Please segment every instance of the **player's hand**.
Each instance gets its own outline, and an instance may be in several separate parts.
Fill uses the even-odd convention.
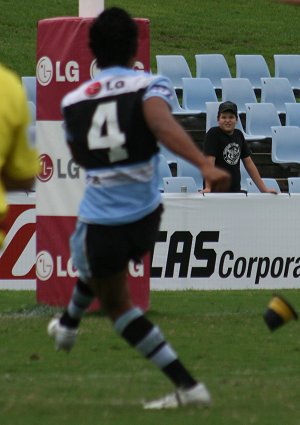
[[[226,171],[217,167],[208,167],[210,168],[205,171],[203,171],[203,175],[205,179],[206,183],[207,182],[211,192],[226,192],[228,191],[230,186],[231,180],[230,174]]]

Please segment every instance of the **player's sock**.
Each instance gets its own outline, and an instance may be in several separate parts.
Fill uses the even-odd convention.
[[[176,353],[170,345],[165,339],[159,328],[151,323],[144,315],[142,311],[138,308],[133,308],[117,319],[114,325],[117,332],[120,335],[132,346],[137,350],[145,357],[149,359],[169,377],[177,387],[189,388],[193,386],[197,383],[179,360]]]
[[[68,327],[74,328],[78,327],[78,326],[83,315],[94,299],[94,294],[89,287],[84,283],[79,278],[73,290],[72,296],[68,305],[67,310],[63,314],[60,320],[61,324]]]

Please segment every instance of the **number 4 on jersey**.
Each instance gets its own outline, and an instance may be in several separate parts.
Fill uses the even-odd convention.
[[[88,140],[88,146],[90,150],[99,149],[109,149],[108,155],[111,163],[112,162],[120,161],[128,158],[128,154],[124,145],[125,141],[125,134],[120,129],[117,114],[117,106],[116,102],[108,102],[110,103],[99,104],[96,108],[88,134],[87,138]]]

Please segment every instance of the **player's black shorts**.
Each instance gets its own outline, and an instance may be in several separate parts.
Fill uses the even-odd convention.
[[[81,239],[86,248],[83,251],[80,247],[78,234],[76,238],[76,230],[71,242],[72,252],[72,256],[75,267],[79,270],[80,277],[85,280],[89,277],[103,278],[111,276],[125,269],[130,260],[139,262],[146,253],[152,251],[157,238],[163,208],[161,204],[155,211],[138,221],[122,225],[109,226],[105,225],[80,223],[80,227],[85,226],[85,232],[80,231],[85,241]]]

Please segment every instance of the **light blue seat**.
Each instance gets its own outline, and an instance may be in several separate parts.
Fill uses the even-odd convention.
[[[225,58],[223,54],[195,54],[196,66],[196,77],[201,78],[209,78],[211,81],[215,90],[222,88],[221,78],[232,78],[231,73],[229,67]]]
[[[159,175],[159,190],[162,191],[164,190],[164,186],[163,179],[165,177],[171,177],[172,175],[171,170],[166,159],[164,155],[160,154],[159,155],[159,163],[158,167]]]
[[[206,131],[207,133],[210,128],[218,126],[217,116],[218,114],[218,109],[221,102],[206,102]]]
[[[197,188],[196,183],[193,178],[194,177],[188,177],[178,176],[176,177],[165,177],[163,178],[164,186],[164,192],[167,193],[179,193],[181,192],[194,193],[198,192]]]
[[[236,77],[241,78],[248,78],[254,90],[261,90],[261,78],[267,78],[271,77],[271,75],[267,63],[265,59],[262,55],[256,54],[235,54],[236,66]]]
[[[298,103],[285,103],[286,114],[286,118],[285,125],[288,126],[300,126],[300,103],[296,102]]]
[[[251,178],[250,177],[244,165],[242,160],[240,160],[240,165],[241,183],[241,189],[247,191],[247,178]]]
[[[281,122],[279,116],[275,107],[273,103],[246,103],[246,133],[252,136],[261,137],[261,140],[272,137],[271,126],[280,126]]]
[[[187,109],[191,109],[198,110],[206,114],[206,102],[217,102],[218,100],[217,96],[212,83],[210,79],[206,78],[182,78],[183,85],[183,89],[182,104],[183,108]]]
[[[273,103],[278,113],[286,113],[285,107],[285,103],[296,103],[296,99],[291,85],[287,78],[273,77],[269,78],[262,78],[261,99],[261,103]]]
[[[285,164],[300,164],[300,128],[297,126],[272,126],[271,130],[272,132],[272,141],[271,158],[274,163]]]
[[[271,188],[276,190],[278,192],[276,193],[281,193],[281,191],[278,183],[276,179],[274,178],[262,178],[262,179],[265,184],[267,188],[271,189]],[[257,187],[251,178],[247,178],[247,189],[248,193],[260,193],[259,189]]]
[[[182,78],[185,77],[191,78],[192,76],[189,66],[184,56],[180,55],[156,55],[157,73],[168,77],[171,81],[175,89],[182,89]]]
[[[245,104],[248,103],[253,103],[257,102],[256,95],[251,83],[250,83],[249,79],[245,78],[221,78],[222,90],[222,102],[229,101],[234,102],[237,106],[239,113],[245,113],[246,109]]]
[[[36,77],[34,76],[22,76],[21,79],[27,95],[27,100],[30,101],[32,101],[36,106]]]
[[[27,101],[27,103],[31,118],[31,125],[36,125],[36,105],[31,101]]]
[[[288,192],[291,193],[299,193],[300,195],[300,177],[288,177]]]
[[[206,133],[211,127],[215,127],[218,126],[217,116],[218,114],[218,110],[220,103],[221,102],[207,102],[206,105],[207,110],[206,117]],[[257,141],[266,139],[266,137],[262,135],[252,135],[247,133],[244,129],[240,119],[238,115],[238,117],[236,128],[239,129],[243,134],[245,139],[250,142],[253,141]]]
[[[177,94],[175,88],[171,88],[172,95],[171,98],[172,114],[176,116],[196,116],[201,114],[201,110],[186,109],[182,107],[181,106],[179,102]]]
[[[203,177],[199,168],[195,166],[181,157],[177,157],[177,176],[184,177],[193,177],[194,180],[196,184],[198,190],[202,190],[203,188]]]
[[[274,54],[274,61],[275,71],[274,73],[275,77],[284,77],[288,79],[293,90],[300,90],[300,54]]]

